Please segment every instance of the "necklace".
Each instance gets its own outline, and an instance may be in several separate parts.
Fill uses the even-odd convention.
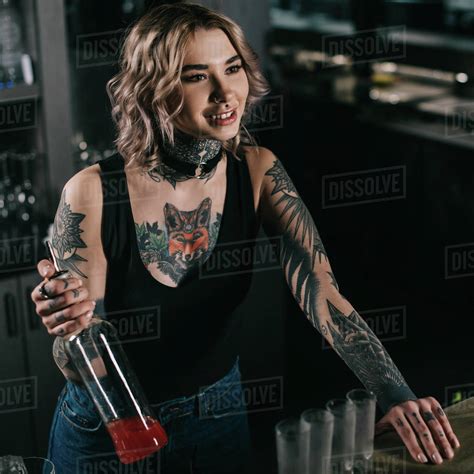
[[[209,172],[213,170],[223,156],[222,142],[218,140],[205,138],[200,139],[176,129],[174,146],[167,141],[161,141],[162,155],[162,162],[167,166],[191,178],[204,179]]]

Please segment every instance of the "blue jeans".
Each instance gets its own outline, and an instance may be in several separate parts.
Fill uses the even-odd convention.
[[[111,439],[86,389],[78,385],[68,381],[60,394],[53,419],[50,435],[48,457],[55,465],[57,474],[89,473],[93,474],[119,472],[135,473],[185,474],[241,474],[249,471],[251,450],[247,414],[242,390],[238,356],[233,368],[221,379],[190,397],[182,397],[161,403],[153,407],[156,415],[168,435],[168,444],[158,452],[128,466],[122,465],[115,453]]]

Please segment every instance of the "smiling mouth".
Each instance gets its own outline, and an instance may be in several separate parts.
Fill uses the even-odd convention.
[[[233,109],[229,111],[221,114],[211,115],[207,115],[206,118],[210,119],[215,120],[219,119],[220,120],[226,119],[232,116],[233,113],[236,112],[236,109]]]

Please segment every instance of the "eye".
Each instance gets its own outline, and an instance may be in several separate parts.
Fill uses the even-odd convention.
[[[233,73],[237,73],[242,67],[242,64],[238,64],[240,65],[235,65],[230,67],[229,69],[233,70]]]
[[[201,81],[200,77],[204,78],[207,77],[203,74],[195,74],[195,75],[184,77],[184,81],[189,82],[199,82]],[[242,64],[237,64],[239,65],[234,65],[228,68],[227,71],[231,70],[231,74],[233,74],[238,73],[241,68],[243,67]]]
[[[197,82],[201,81],[198,79],[198,80],[195,78],[204,77],[206,76],[202,74],[196,74],[196,75],[185,77],[184,78],[185,81],[188,82]]]

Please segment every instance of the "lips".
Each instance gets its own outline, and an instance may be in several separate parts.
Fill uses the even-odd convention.
[[[236,111],[238,109],[236,108],[232,108],[234,109],[220,111],[218,112],[206,115],[206,118],[212,119],[214,115],[215,116],[219,116],[226,114],[230,114]],[[221,117],[217,117],[219,118]]]

